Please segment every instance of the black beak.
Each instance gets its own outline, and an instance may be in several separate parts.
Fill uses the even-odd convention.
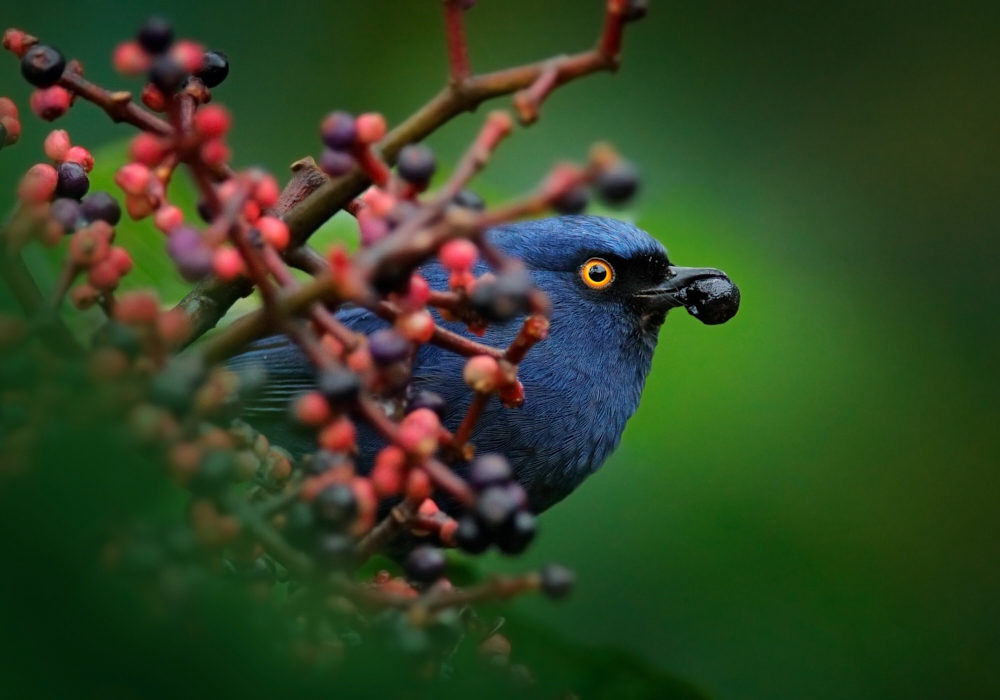
[[[714,325],[726,322],[737,313],[740,301],[740,293],[738,288],[723,271],[711,268],[694,268],[670,266],[663,282],[656,287],[639,292],[635,297],[652,313],[666,313],[670,308],[685,307],[689,313],[708,325]]]

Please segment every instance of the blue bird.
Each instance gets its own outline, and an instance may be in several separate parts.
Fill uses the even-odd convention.
[[[508,409],[492,398],[471,438],[478,454],[497,453],[504,455],[527,493],[531,509],[538,514],[563,499],[596,470],[617,447],[627,421],[637,409],[663,321],[671,308],[683,307],[707,324],[723,323],[737,313],[740,297],[738,288],[718,269],[673,267],[663,245],[631,224],[597,216],[570,216],[510,224],[487,232],[492,243],[507,254],[523,261],[534,283],[547,294],[551,302],[551,336],[534,347],[519,368],[527,400],[521,408]],[[229,363],[234,370],[263,365],[269,378],[262,394],[246,409],[245,420],[296,455],[315,451],[315,444],[287,421],[289,403],[297,394],[315,388],[317,374],[301,353],[282,336],[262,340]],[[431,390],[445,398],[444,426],[454,431],[473,397],[461,375],[466,359],[435,346],[424,345],[415,358],[411,390]],[[474,338],[461,323],[449,323],[435,319],[450,330],[497,347],[506,347],[521,327],[521,319],[490,327],[483,338]],[[366,310],[350,308],[337,317],[354,331],[370,334],[387,324]],[[360,430],[358,470],[367,472],[382,442],[372,432]],[[448,273],[435,261],[420,270],[434,289],[447,289]]]

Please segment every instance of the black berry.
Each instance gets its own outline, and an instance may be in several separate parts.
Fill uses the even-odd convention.
[[[553,206],[556,211],[563,215],[573,215],[582,213],[587,207],[589,203],[589,196],[587,190],[581,186],[567,192],[553,202]]]
[[[503,485],[513,477],[508,461],[503,456],[496,454],[488,454],[476,458],[470,466],[467,480],[470,486],[477,491],[482,491],[492,486]]]
[[[207,496],[213,496],[218,494],[231,483],[235,470],[235,464],[231,452],[220,450],[213,450],[206,453],[194,477],[189,485],[190,490],[195,494]]]
[[[117,225],[120,221],[122,212],[119,203],[110,193],[99,191],[88,195],[83,199],[80,213],[86,221],[91,222],[99,220],[104,221],[113,226]]]
[[[47,88],[56,84],[62,75],[66,65],[65,57],[56,49],[48,45],[38,44],[29,49],[21,59],[21,71],[24,78],[31,84],[39,88]]]
[[[133,328],[114,321],[108,321],[95,332],[91,342],[95,349],[109,347],[117,349],[121,351],[131,358],[135,358],[140,354],[142,347],[138,334]]]
[[[90,184],[86,171],[81,165],[71,162],[64,162],[58,166],[58,177],[56,193],[57,197],[65,197],[80,200],[87,194]]]
[[[405,146],[400,152],[397,165],[399,175],[406,181],[417,186],[424,186],[428,184],[436,170],[437,165],[436,160],[431,150],[423,144]]]
[[[423,583],[432,583],[442,577],[446,571],[447,563],[446,557],[440,549],[429,545],[422,545],[411,551],[404,561],[403,566],[407,574],[410,578]]]
[[[311,475],[318,476],[343,463],[344,457],[339,454],[325,450],[320,450],[313,455],[306,463],[307,465],[306,469]]]
[[[648,11],[648,0],[629,0],[624,13],[623,18],[626,22],[636,21],[645,17]]]
[[[7,145],[7,141],[9,133],[5,125],[0,121],[0,151]]]
[[[361,389],[361,380],[353,371],[341,368],[330,368],[321,372],[318,379],[318,390],[323,397],[334,406],[341,406],[357,399]]]
[[[382,366],[405,360],[409,355],[411,348],[409,341],[396,331],[389,329],[384,329],[375,332],[368,338],[368,348],[374,362]]]
[[[636,193],[639,187],[639,179],[637,171],[631,164],[622,162],[600,174],[596,179],[595,186],[601,199],[609,205],[622,205],[631,199]]]
[[[150,385],[149,396],[152,402],[176,413],[183,413],[189,408],[196,392],[207,375],[207,369],[203,359],[198,354],[175,356],[153,380]]]
[[[443,420],[447,405],[443,397],[434,392],[422,390],[414,393],[409,397],[406,408],[406,413],[409,413],[420,408],[426,408],[435,412]]]
[[[75,199],[65,198],[60,198],[53,201],[50,206],[49,213],[50,218],[58,223],[65,234],[70,234],[74,232],[80,216],[81,205]]]
[[[321,136],[324,143],[327,147],[336,151],[347,151],[355,141],[357,133],[354,117],[349,112],[337,111],[329,114],[323,121],[321,127]]]
[[[480,523],[490,535],[495,535],[503,530],[512,519],[517,509],[517,505],[504,488],[499,486],[494,486],[483,491],[476,504],[476,514]]]
[[[562,566],[554,564],[549,564],[541,569],[540,573],[542,581],[542,590],[549,598],[558,599],[566,597],[572,589],[575,582],[575,576],[571,571]]]
[[[536,533],[536,517],[528,511],[522,510],[516,513],[508,526],[496,539],[497,545],[502,552],[509,555],[514,555],[522,553],[534,538]]]
[[[485,209],[485,201],[476,193],[468,189],[464,189],[457,194],[452,202],[457,206],[477,211],[481,211]]]
[[[298,501],[287,510],[284,535],[293,546],[303,549],[311,542],[314,535],[315,517],[312,509],[306,502]]]
[[[196,75],[207,88],[214,88],[221,84],[227,77],[230,69],[228,60],[224,53],[217,51],[206,51],[203,57],[202,65]]]
[[[322,562],[326,567],[334,569],[343,569],[349,567],[353,562],[354,541],[349,536],[337,533],[331,533],[320,536],[316,548],[316,552]]]
[[[470,302],[474,310],[488,322],[504,323],[527,312],[529,303],[529,295],[534,285],[528,271],[520,270],[513,272],[503,273],[492,281],[480,281],[474,288],[470,298]]]
[[[214,213],[211,206],[207,200],[202,199],[197,202],[196,209],[200,218],[207,223],[211,223],[214,218]]]
[[[351,171],[355,166],[356,162],[353,156],[348,152],[327,148],[323,152],[320,159],[320,167],[323,172],[329,176],[334,178],[339,177]]]
[[[138,30],[137,39],[139,44],[148,53],[156,55],[164,53],[173,44],[174,34],[171,24],[161,17],[149,17]]]
[[[358,505],[352,489],[345,484],[335,484],[325,488],[317,494],[313,505],[315,514],[319,522],[329,529],[334,530],[340,530],[349,524],[357,514]]]
[[[179,63],[168,56],[162,56],[156,59],[149,71],[148,78],[150,82],[166,96],[174,95],[188,77],[187,73]]]
[[[466,515],[459,519],[457,528],[454,535],[456,544],[464,551],[471,554],[478,554],[484,552],[490,544],[489,538],[475,517],[471,515]]]
[[[736,314],[739,308],[740,300],[740,292],[738,287],[728,278],[713,277],[696,281],[690,285],[686,291],[687,308],[690,313],[707,325],[714,325],[726,322]]]

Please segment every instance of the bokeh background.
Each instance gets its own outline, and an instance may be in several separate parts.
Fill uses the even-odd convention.
[[[741,285],[745,305],[732,323],[710,328],[677,313],[668,318],[642,404],[613,459],[572,497],[543,517],[543,534],[528,559],[564,561],[580,574],[577,595],[565,605],[519,601],[520,611],[587,645],[624,648],[724,699],[1000,697],[1000,506],[998,502],[998,258],[1000,234],[1000,3],[989,1],[651,0],[650,16],[628,32],[623,70],[568,86],[547,103],[540,123],[505,143],[483,181],[488,192],[515,193],[532,185],[558,158],[581,158],[594,140],[609,139],[639,164],[645,176],[643,198],[628,215],[664,242],[678,264],[720,266]],[[261,163],[277,172],[317,147],[317,119],[330,108],[383,111],[395,123],[439,89],[446,71],[439,3],[434,0],[87,2],[9,0],[0,11],[0,25],[23,27],[79,58],[100,83],[121,84],[109,68],[110,47],[153,11],[172,16],[180,31],[228,52],[234,71],[218,93],[237,116],[232,140],[239,164]],[[468,17],[474,67],[485,70],[586,47],[594,40],[603,9],[601,0],[481,0]],[[23,143],[0,160],[0,209],[9,208],[18,172],[40,158],[44,126],[27,117]],[[78,143],[96,147],[128,133],[91,108],[78,106],[64,122]],[[430,140],[444,162],[454,161],[481,121],[466,115]],[[27,100],[13,60],[0,67],[0,92]]]

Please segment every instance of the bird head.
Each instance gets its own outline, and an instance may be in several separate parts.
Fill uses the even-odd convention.
[[[635,318],[643,330],[655,333],[671,308],[683,308],[707,325],[721,324],[733,317],[739,309],[740,291],[724,272],[713,268],[680,267],[672,264],[664,246],[645,232],[626,222],[597,216],[569,216],[520,223],[495,229],[490,234],[491,241],[507,253],[522,260],[544,288],[559,290],[554,300],[554,315],[558,314],[561,298],[568,297],[605,312],[610,308]]]

